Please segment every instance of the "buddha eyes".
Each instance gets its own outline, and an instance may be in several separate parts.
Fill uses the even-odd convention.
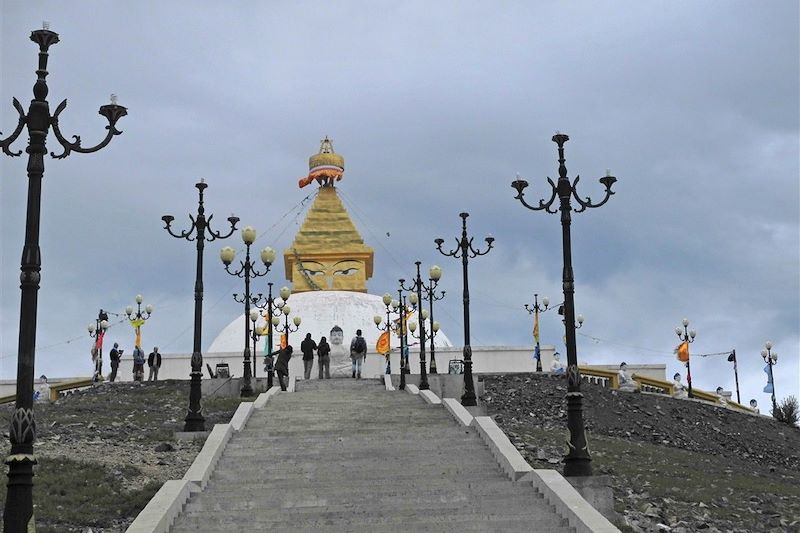
[[[344,276],[350,275],[354,273],[359,269],[357,268],[345,268],[347,269],[342,269],[334,271],[335,276],[336,275],[346,275]]]
[[[312,276],[320,275],[324,275],[324,271],[311,269],[307,268],[304,268],[303,270],[305,274]]]

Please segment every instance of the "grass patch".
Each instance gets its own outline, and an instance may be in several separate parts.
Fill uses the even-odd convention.
[[[122,489],[124,478],[139,473],[135,467],[128,466],[112,470],[93,463],[63,458],[40,457],[35,472],[33,493],[34,503],[34,513],[39,531],[63,531],[66,525],[102,527],[109,527],[120,520],[137,514],[160,488],[160,483],[151,483],[139,490],[127,491]],[[7,488],[4,482],[0,488],[0,499],[5,501]]]

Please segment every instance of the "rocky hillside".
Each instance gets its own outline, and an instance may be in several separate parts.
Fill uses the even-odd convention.
[[[594,385],[584,384],[584,416],[595,473],[609,475],[615,494],[615,506],[623,526],[631,531],[720,531],[745,532],[800,531],[800,429],[788,427],[768,417],[749,415],[698,402],[677,400],[662,395],[618,392]],[[566,428],[565,379],[542,374],[486,376],[483,404],[534,468],[559,468],[568,435]]]
[[[106,383],[70,394],[52,403],[36,403],[35,408],[38,436],[34,449],[39,465],[34,472],[34,511],[38,533],[59,532],[123,532],[165,480],[181,478],[203,445],[203,441],[175,441],[174,432],[181,431],[188,406],[189,381],[166,380],[153,383]],[[208,430],[215,424],[227,422],[240,402],[239,398],[216,398],[202,402]],[[13,404],[0,406],[0,417],[8,422],[13,408]],[[5,502],[6,484],[4,478],[0,484],[0,501]],[[4,447],[9,449],[7,429],[4,433]]]

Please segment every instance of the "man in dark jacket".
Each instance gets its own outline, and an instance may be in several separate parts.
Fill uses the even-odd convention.
[[[290,358],[292,357],[293,349],[291,345],[287,345],[286,347],[271,353],[270,355],[278,355],[275,365],[275,371],[278,377],[282,391],[286,391],[288,383],[288,366]]]
[[[115,381],[120,362],[121,357],[123,350],[119,348],[118,343],[115,342],[112,349],[109,354],[110,358],[111,366],[112,370],[109,376],[109,382],[114,382]]]
[[[311,338],[311,333],[307,333],[305,338],[301,344],[301,351],[303,355],[304,371],[304,379],[309,381],[313,365],[314,352],[317,350],[317,343]]]
[[[148,362],[149,370],[148,381],[157,381],[158,375],[162,360],[161,355],[158,350],[158,347],[154,347],[153,352],[150,353],[148,357]]]
[[[317,348],[319,373],[319,379],[323,379],[323,371],[325,379],[330,379],[330,346],[324,336],[322,336]]]

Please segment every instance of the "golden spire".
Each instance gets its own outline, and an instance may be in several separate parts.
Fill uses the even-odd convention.
[[[360,292],[367,292],[366,282],[373,274],[373,249],[365,244],[333,186],[334,179],[339,180],[344,167],[344,159],[333,151],[332,142],[327,137],[322,141],[320,152],[309,159],[310,171],[307,182],[317,179],[321,186],[313,203],[291,246],[284,251],[285,274],[288,280],[292,282],[292,292],[302,292],[312,290],[344,290]]]

